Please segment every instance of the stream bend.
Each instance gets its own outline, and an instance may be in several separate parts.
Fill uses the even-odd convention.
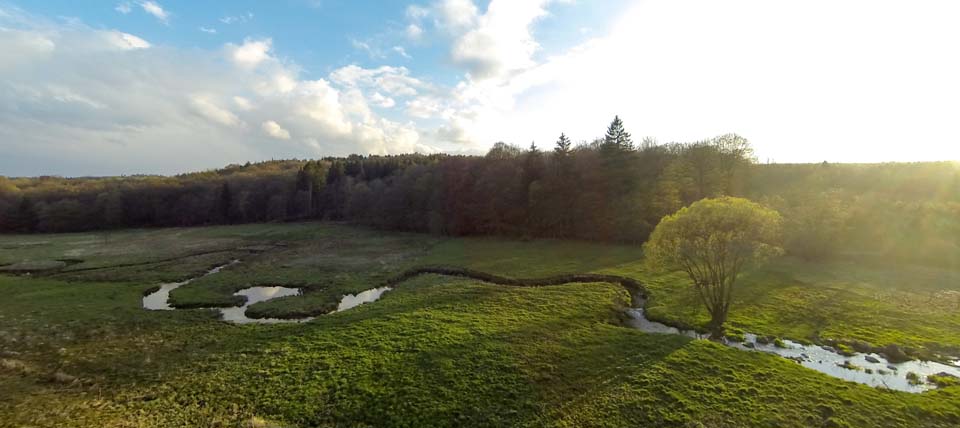
[[[722,342],[726,345],[743,351],[772,353],[794,361],[808,368],[842,379],[871,386],[910,392],[922,392],[936,387],[923,379],[931,375],[960,377],[960,366],[917,360],[895,363],[876,353],[858,353],[843,355],[830,346],[806,345],[784,339],[775,344],[758,341],[756,335],[746,334],[744,342]],[[407,270],[387,280],[377,287],[352,295],[344,295],[333,313],[344,311],[363,304],[373,302],[402,283],[415,277],[428,274],[468,278],[499,285],[522,287],[543,287],[577,283],[609,283],[618,284],[628,291],[631,297],[631,307],[626,310],[626,326],[654,334],[675,334],[703,340],[703,335],[691,329],[685,329],[650,320],[646,317],[645,306],[648,295],[646,288],[637,280],[621,276],[602,274],[572,274],[538,278],[511,278],[461,267],[447,266],[423,266]],[[281,287],[250,287],[238,291],[233,295],[246,297],[243,306],[220,308],[222,320],[239,324],[306,323],[316,317],[284,319],[248,318],[245,311],[250,305],[280,297],[300,295],[301,289]],[[168,301],[170,291],[198,279],[200,277],[177,283],[164,284],[143,297],[143,308],[151,310],[174,310]],[[202,276],[210,275],[240,261],[235,260],[229,264],[214,268]]]

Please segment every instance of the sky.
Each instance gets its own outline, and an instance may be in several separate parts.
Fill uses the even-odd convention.
[[[860,162],[960,160],[960,2],[949,0],[728,0],[431,0],[409,1],[335,0],[271,0],[197,1],[179,0],[0,0],[0,176],[174,174],[260,160],[367,154],[428,153],[437,152],[481,154],[497,141],[548,148],[563,131],[577,143],[601,136],[614,115],[619,115],[636,140],[649,136],[661,143],[697,141],[732,132],[751,140],[760,162]]]

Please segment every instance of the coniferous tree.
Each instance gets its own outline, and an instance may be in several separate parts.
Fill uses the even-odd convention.
[[[610,124],[605,135],[603,145],[605,149],[616,151],[630,151],[634,150],[633,142],[630,134],[625,130],[622,120],[616,115],[614,119]]]
[[[565,157],[569,156],[572,152],[572,146],[571,142],[567,136],[563,132],[558,140],[554,149],[554,154],[560,157]]]
[[[568,137],[563,132],[555,144],[553,162],[555,176],[549,187],[549,204],[546,222],[552,235],[558,237],[568,236],[572,232],[574,219],[573,215],[574,207],[576,202],[575,198],[571,198],[567,192],[574,187],[573,168],[574,164],[572,144]]]
[[[572,144],[568,137],[563,132],[557,142],[554,149],[554,155],[553,159],[554,167],[554,171],[556,175],[561,181],[565,181],[569,173],[572,153]]]
[[[533,182],[541,180],[544,174],[544,167],[543,154],[536,145],[535,143],[531,143],[529,150],[525,153],[522,180],[523,188],[525,189]]]

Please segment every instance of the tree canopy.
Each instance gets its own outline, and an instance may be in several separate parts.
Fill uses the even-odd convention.
[[[0,177],[0,234],[102,230],[132,227],[159,227],[321,219],[342,221],[384,229],[455,235],[499,235],[581,239],[643,243],[663,217],[704,198],[727,196],[746,197],[776,209],[784,216],[785,251],[807,259],[845,258],[918,263],[942,267],[956,267],[960,251],[960,165],[951,162],[880,164],[758,164],[747,140],[733,133],[690,143],[659,143],[648,137],[638,149],[604,150],[605,138],[574,142],[562,134],[554,147],[531,150],[501,141],[485,156],[431,154],[332,157],[310,160],[280,160],[227,166],[223,168],[173,176],[77,177]],[[612,141],[623,141],[626,125],[616,118]]]
[[[675,268],[687,272],[699,297],[711,316],[709,328],[713,338],[718,339],[723,336],[723,328],[732,301],[734,288],[738,275],[747,267],[760,263],[782,251],[778,244],[780,237],[782,220],[778,212],[742,198],[723,197],[714,199],[704,199],[663,218],[653,232],[645,247],[645,256],[650,263],[658,267]]]

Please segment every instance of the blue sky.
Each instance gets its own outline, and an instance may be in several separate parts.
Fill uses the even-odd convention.
[[[165,21],[144,11],[140,1],[84,1],[81,7],[76,0],[46,0],[42,2],[12,3],[32,13],[54,19],[77,18],[93,28],[113,29],[140,36],[155,45],[166,45],[184,48],[216,49],[225,43],[241,41],[245,38],[272,38],[277,56],[291,59],[303,67],[305,78],[320,78],[342,65],[356,64],[371,68],[387,62],[403,64],[416,74],[455,84],[461,72],[445,58],[451,40],[431,39],[412,41],[404,37],[408,25],[407,8],[416,2],[393,1],[307,0],[155,1],[168,15]],[[607,24],[630,3],[623,0],[583,1],[577,2],[559,2],[531,29],[542,48],[536,53],[541,56],[559,53],[593,35],[602,34]],[[363,42],[379,52],[374,55],[357,46]],[[392,49],[400,45],[411,57],[407,59]],[[482,10],[489,6],[489,1],[476,1],[476,6]],[[420,6],[429,7],[432,2],[424,1]],[[125,6],[130,9],[127,13],[118,12]],[[422,26],[431,27],[429,21]]]
[[[481,153],[496,141],[549,146],[562,131],[581,142],[597,137],[616,113],[636,137],[651,136],[662,142],[690,142],[734,131],[752,141],[760,159],[784,162],[933,160],[960,158],[960,59],[954,53],[960,50],[960,4],[949,0],[872,0],[785,2],[758,0],[435,0],[406,1],[286,0],[186,1],[182,0],[42,1],[0,0],[0,151],[0,175],[92,175],[181,172],[265,159],[372,153],[436,152]]]

